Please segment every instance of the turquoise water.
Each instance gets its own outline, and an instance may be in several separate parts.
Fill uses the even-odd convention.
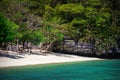
[[[4,68],[0,68],[0,80],[120,80],[120,60],[102,60],[100,61],[90,61],[80,62],[68,63],[52,64],[41,65],[31,66],[18,67]]]

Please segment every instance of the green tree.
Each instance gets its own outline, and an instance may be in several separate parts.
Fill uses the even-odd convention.
[[[13,41],[16,37],[17,35],[18,37],[17,29],[18,31],[19,26],[12,22],[8,19],[6,18],[1,14],[0,15],[0,30],[1,28],[0,33],[0,43],[2,47],[3,43],[6,47],[8,43],[9,42],[13,42]]]
[[[43,25],[45,26],[43,26],[45,38],[46,49],[48,50],[52,50],[52,46],[54,43],[54,42],[58,41],[62,41],[64,37],[65,29],[64,31],[65,27],[63,24],[60,24],[60,18],[58,18],[56,14],[57,14],[57,9],[55,9],[48,5],[46,5],[45,8],[44,20],[43,23],[44,21]]]
[[[37,45],[41,43],[42,41],[43,43],[45,39],[43,34],[40,30],[36,30],[31,33],[32,36],[30,42],[31,42],[35,45]]]

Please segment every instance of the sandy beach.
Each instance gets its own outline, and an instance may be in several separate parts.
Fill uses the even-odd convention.
[[[40,53],[39,51],[39,54],[32,54],[28,55],[30,54],[23,55],[19,55],[20,57],[21,58],[13,59],[15,58],[4,57],[0,57],[0,67],[5,67],[18,66],[33,65],[41,64],[56,63],[69,62],[82,61],[97,60],[103,60],[99,58],[84,57],[73,55],[66,54],[54,53]]]

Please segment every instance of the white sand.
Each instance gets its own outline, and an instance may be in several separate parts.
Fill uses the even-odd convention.
[[[96,58],[84,57],[72,55],[65,54],[55,53],[49,54],[43,53],[47,55],[40,54],[42,55],[34,55],[36,54],[27,55],[23,56],[23,58],[14,59],[12,58],[4,57],[0,57],[0,67],[4,67],[17,66],[33,65],[40,64],[55,63],[69,62],[80,61],[97,60],[101,60],[103,59]]]

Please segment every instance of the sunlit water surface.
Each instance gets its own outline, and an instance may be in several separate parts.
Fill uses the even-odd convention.
[[[92,61],[76,62],[68,63],[52,64],[39,65],[31,66],[12,67],[8,68],[0,68],[0,80],[120,80],[120,59],[116,60],[108,60]]]

